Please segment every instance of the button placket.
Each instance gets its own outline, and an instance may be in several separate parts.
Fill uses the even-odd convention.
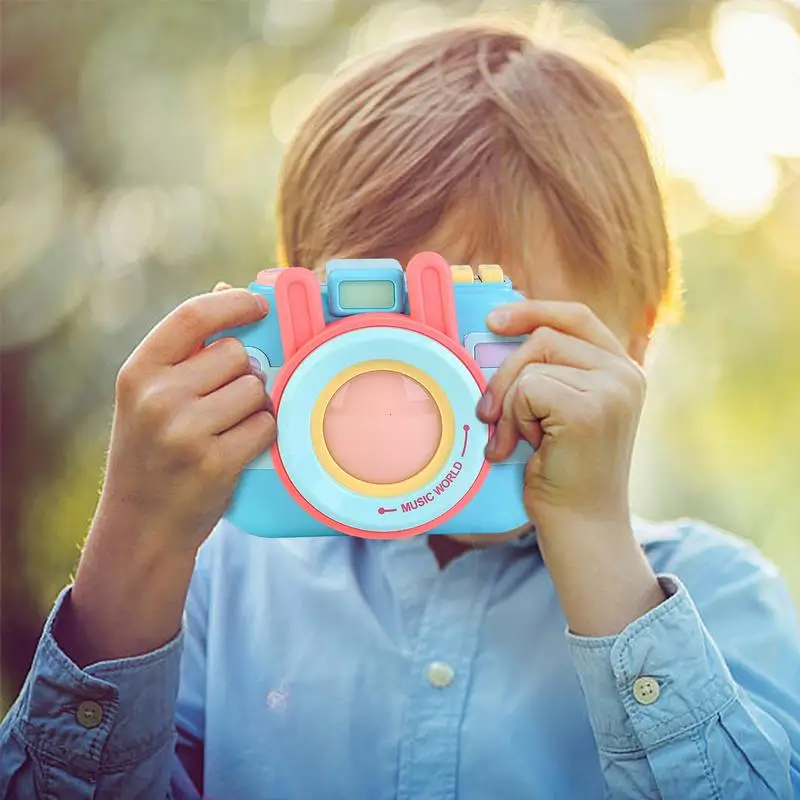
[[[402,730],[397,800],[412,800],[421,796],[454,797],[457,790],[457,776],[459,729],[470,683],[469,677],[486,609],[501,563],[486,553],[467,553],[449,565],[447,569],[438,575],[426,599],[418,633],[409,664],[411,670],[405,726]]]

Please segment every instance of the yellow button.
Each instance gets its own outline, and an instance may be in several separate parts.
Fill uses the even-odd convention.
[[[450,665],[444,662],[436,661],[428,665],[427,674],[428,679],[432,686],[439,688],[446,688],[451,684],[454,678],[454,670]]]
[[[502,283],[504,279],[504,274],[500,265],[494,264],[481,264],[478,268],[478,275],[481,281],[485,283]]]
[[[653,703],[659,698],[660,692],[660,687],[658,681],[651,677],[644,676],[636,679],[633,685],[633,694],[636,701],[643,705],[648,705]]]
[[[452,282],[457,283],[472,283],[474,280],[474,276],[472,268],[470,265],[451,265]]]
[[[98,726],[102,722],[103,714],[102,706],[94,701],[88,700],[80,703],[77,710],[76,715],[77,722],[84,728],[93,728]]]

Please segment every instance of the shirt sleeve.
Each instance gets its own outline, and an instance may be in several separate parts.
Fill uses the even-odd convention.
[[[153,652],[130,658],[101,662],[79,669],[60,647],[53,633],[62,614],[68,613],[71,587],[67,587],[60,595],[46,623],[23,689],[0,726],[0,798],[7,800],[59,797],[125,800],[136,797],[194,800],[201,797],[191,775],[198,774],[197,764],[202,765],[202,748],[199,742],[176,725],[176,699],[182,674],[192,669],[181,664],[187,637],[185,617],[184,628],[173,640]]]
[[[611,798],[661,797],[667,800],[722,798],[727,800],[800,797],[800,641],[794,603],[775,569],[750,546],[733,544],[719,537],[699,547],[673,574],[658,575],[668,599],[613,637],[586,638],[567,632],[568,643],[584,694]]]

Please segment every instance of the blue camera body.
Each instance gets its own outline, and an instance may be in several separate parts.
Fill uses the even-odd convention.
[[[423,533],[493,534],[518,528],[528,523],[522,497],[524,468],[533,450],[523,442],[506,461],[490,466],[483,454],[491,430],[477,418],[475,410],[489,377],[523,338],[506,338],[490,333],[484,320],[493,307],[522,300],[497,265],[482,265],[475,276],[470,266],[451,266],[436,253],[420,253],[410,261],[405,272],[397,261],[388,259],[335,260],[327,263],[325,284],[304,268],[278,268],[261,272],[249,290],[269,298],[270,311],[261,322],[218,333],[213,339],[237,337],[266,376],[275,407],[278,435],[275,445],[244,468],[224,518],[251,535],[275,538],[348,534],[365,538],[400,538]]]

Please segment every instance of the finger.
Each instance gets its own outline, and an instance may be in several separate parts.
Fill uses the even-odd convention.
[[[535,449],[540,447],[544,434],[541,420],[534,414],[522,388],[518,384],[515,388],[513,398],[510,404],[510,414],[513,426],[519,438],[525,440]]]
[[[502,461],[510,456],[521,436],[535,447],[539,446],[544,435],[555,431],[565,421],[564,410],[570,407],[579,396],[586,393],[591,373],[563,365],[541,364],[528,364],[517,377],[504,398],[502,414],[495,428],[494,435],[487,446],[486,457],[493,462]]]
[[[491,462],[499,462],[504,460],[512,454],[521,438],[526,440],[534,447],[538,447],[543,437],[543,433],[539,419],[531,420],[522,434],[517,428],[513,407],[516,396],[516,385],[509,394],[509,404],[508,413],[503,415],[495,426],[494,434],[487,444],[485,451],[486,458]]]
[[[193,414],[198,421],[198,425],[205,433],[220,434],[232,428],[254,413],[272,410],[272,402],[261,379],[249,373],[237,379],[197,401]]]
[[[229,284],[221,281],[216,283],[212,291],[213,292],[225,291],[233,287]]]
[[[502,362],[490,381],[477,410],[478,416],[485,422],[494,422],[502,411],[503,400],[511,385],[526,364],[533,362],[559,364],[583,370],[587,370],[613,367],[617,357],[588,342],[547,326],[543,326],[538,328]]]
[[[254,366],[242,342],[231,337],[218,340],[203,348],[196,354],[173,368],[175,379],[191,389],[196,396],[201,397],[210,393],[244,375],[255,373]]]
[[[547,326],[584,340],[614,354],[624,355],[625,351],[619,340],[586,304],[562,301],[528,300],[496,307],[486,319],[491,330],[504,336],[518,336],[532,332],[538,327]]]
[[[140,356],[162,365],[174,365],[186,359],[200,348],[208,337],[225,329],[256,322],[263,318],[269,309],[269,303],[263,296],[241,289],[232,289],[222,292],[212,292],[194,297],[184,302],[162,320],[148,335],[138,348]]]
[[[228,463],[234,463],[243,467],[275,443],[277,432],[277,428],[274,416],[266,411],[258,411],[217,437],[217,441],[223,452],[222,458]]]

